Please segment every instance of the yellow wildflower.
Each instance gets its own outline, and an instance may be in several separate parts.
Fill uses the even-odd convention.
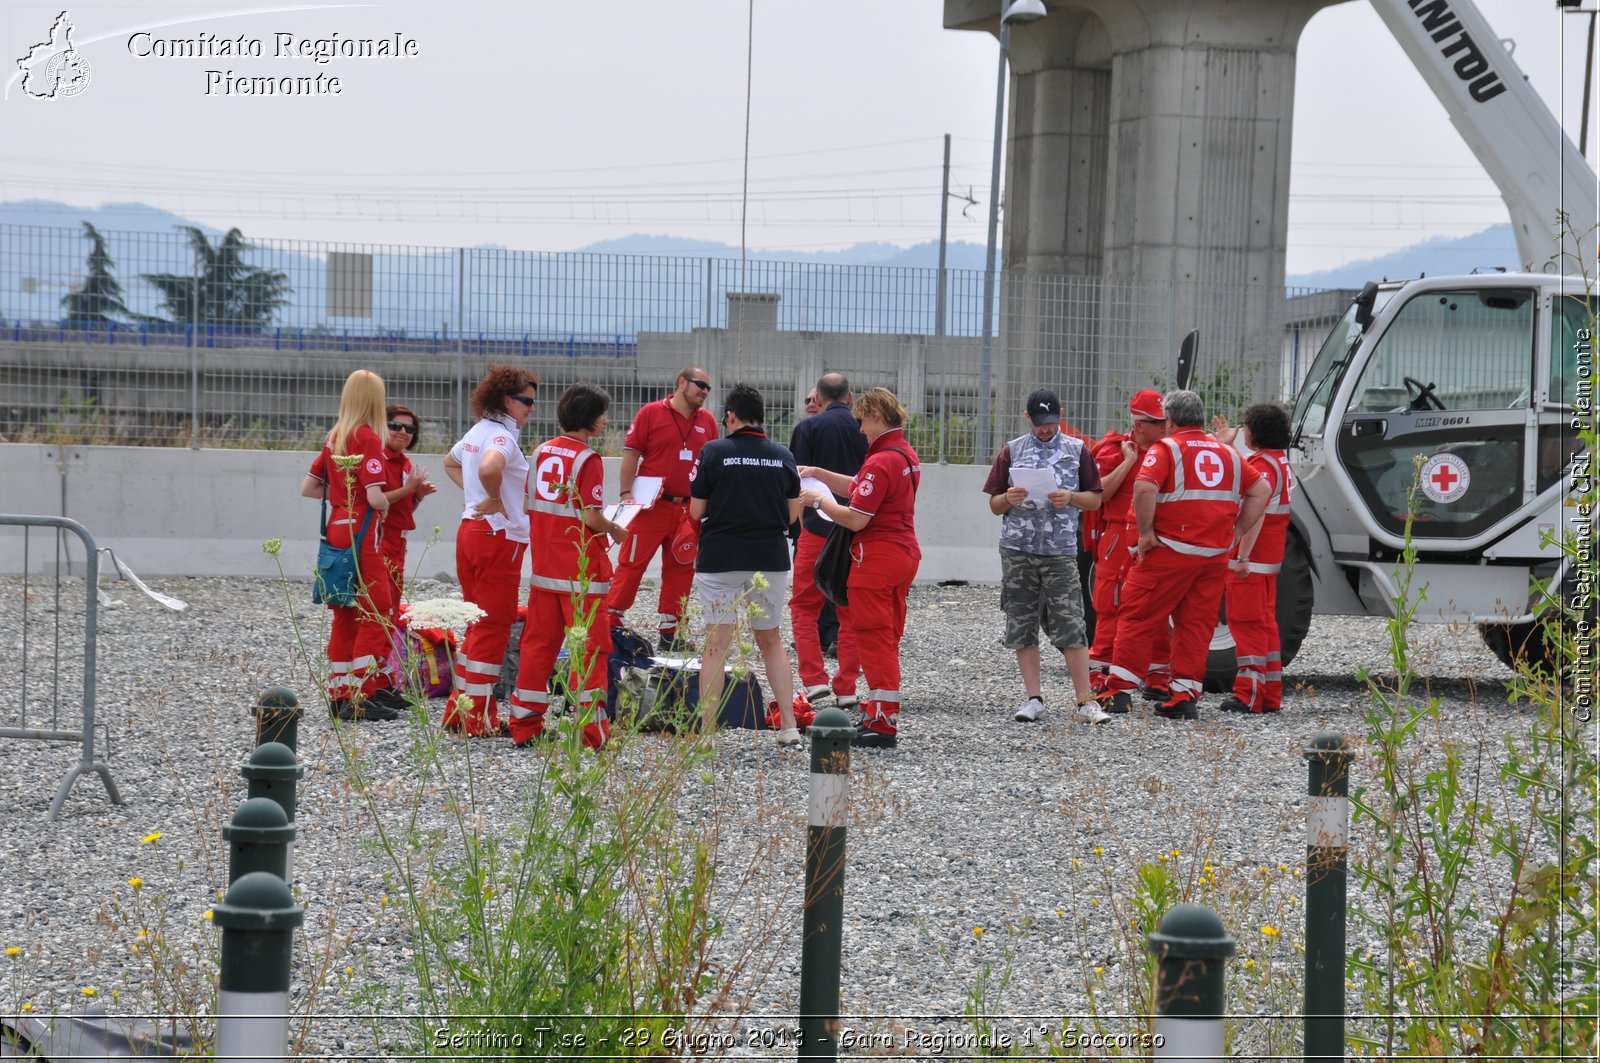
[[[1092,850],[1095,855],[1102,855],[1105,853],[1105,849],[1102,847],[1096,847]]]
[[[1260,932],[1264,935],[1270,938],[1275,938],[1282,932],[1277,928],[1269,925],[1265,925],[1260,928]]]
[[[1243,963],[1243,967],[1246,969],[1253,969],[1255,966],[1255,961],[1250,958],[1246,958]]]
[[[210,908],[203,914],[202,919],[209,920],[213,919],[214,912]]]
[[[14,946],[6,947],[6,955],[13,958],[21,954],[22,950],[20,947]]]
[[[163,836],[162,832],[156,831],[143,837],[142,844],[152,844],[160,840]]]
[[[1057,909],[1055,914],[1059,918],[1064,917],[1065,913],[1064,909]]]
[[[97,993],[97,989],[92,986],[81,987],[80,992],[86,997],[94,997]]]
[[[136,891],[142,889],[145,881],[141,878],[136,876],[129,879],[128,882],[129,886]]]
[[[21,1006],[21,1010],[24,1012],[31,1012],[33,1009],[33,1005],[28,1002],[24,1002]]]
[[[980,926],[981,927],[974,927],[972,932],[975,938],[981,938],[984,933],[984,928]]]
[[[1098,965],[1094,967],[1094,972],[1096,976],[1103,975],[1104,967]]]

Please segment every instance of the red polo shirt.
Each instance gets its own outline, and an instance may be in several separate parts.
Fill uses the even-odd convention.
[[[375,485],[383,486],[385,478],[384,447],[377,434],[369,426],[361,425],[347,438],[348,454],[357,456],[361,459],[348,478],[334,463],[330,443],[326,442],[310,467],[310,474],[328,485],[328,501],[334,506],[352,510],[355,515],[363,514],[367,507],[365,488]],[[356,489],[356,497],[352,500],[347,497],[347,485],[351,480]]]
[[[853,537],[856,542],[887,542],[896,545],[918,560],[922,557],[915,533],[914,518],[916,488],[920,480],[920,460],[900,429],[891,429],[871,443],[861,468],[851,483],[849,505],[851,509],[872,516],[872,520]]]
[[[413,473],[412,463],[406,453],[392,451],[385,445],[383,452],[386,467],[384,485],[385,492],[396,490],[407,485]],[[415,529],[414,511],[417,501],[416,494],[401,497],[392,501],[384,519],[385,531],[402,531]]]
[[[670,397],[644,405],[636,415],[625,438],[624,447],[642,455],[637,474],[663,477],[663,494],[684,498],[690,494],[690,471],[706,443],[719,437],[716,421],[704,407],[697,409],[692,418],[685,418],[673,407]]]

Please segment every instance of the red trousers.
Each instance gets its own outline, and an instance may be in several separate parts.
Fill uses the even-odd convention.
[[[329,670],[327,692],[330,701],[366,696],[393,685],[383,668],[391,648],[390,638],[392,607],[389,582],[381,558],[378,514],[373,514],[356,559],[364,593],[355,606],[330,606],[331,622],[327,651]],[[327,541],[334,547],[348,547],[359,525],[349,523],[349,512],[340,508],[333,508],[327,530]]]
[[[1124,600],[1124,581],[1132,566],[1137,538],[1136,526],[1130,523],[1111,525],[1103,530],[1099,542],[1094,576],[1093,603],[1096,615],[1096,634],[1089,652],[1091,671],[1097,688],[1103,688],[1106,675],[1114,658]],[[1141,674],[1158,686],[1166,685],[1170,671],[1171,641],[1167,629],[1157,631],[1150,650],[1153,660]]]
[[[391,602],[390,619],[397,621],[403,592],[407,541],[402,531],[395,530],[384,538],[380,545],[380,551],[384,566],[384,570],[389,579]]]
[[[577,624],[586,626],[582,660],[574,660],[567,686],[578,719],[584,722],[583,743],[594,748],[604,744],[610,735],[607,713],[607,660],[613,648],[602,595],[583,595],[575,608],[575,594],[532,588],[529,595],[520,647],[520,660],[516,686],[511,695],[509,710],[511,738],[519,743],[542,735],[552,696],[547,688],[559,653],[569,630]]]
[[[1202,692],[1208,651],[1219,618],[1227,570],[1226,556],[1204,557],[1184,554],[1159,545],[1132,566],[1123,581],[1121,611],[1111,667],[1104,689],[1110,693],[1137,689],[1149,667],[1157,637],[1172,623],[1171,653],[1173,696],[1198,700]]]
[[[860,661],[869,689],[862,704],[864,728],[882,733],[896,734],[896,720],[901,704],[900,691],[901,675],[899,651],[906,623],[908,593],[920,563],[907,552],[889,543],[880,541],[854,545],[854,560],[847,583],[849,605],[838,609],[842,632],[852,625]]]
[[[1275,711],[1281,708],[1282,688],[1282,672],[1279,634],[1276,621],[1277,573],[1251,573],[1241,578],[1230,573],[1226,585],[1228,626],[1235,642],[1238,668],[1233,694],[1254,712]]]
[[[814,575],[816,558],[827,538],[802,529],[797,542],[792,575],[790,604],[792,636],[796,652],[798,673],[804,687],[830,684],[818,631],[818,618],[827,600],[816,585]],[[830,686],[840,696],[854,695],[861,668],[854,630],[841,613],[837,644],[838,669]]]
[[[660,497],[652,507],[639,513],[629,525],[627,538],[622,542],[606,602],[612,625],[621,625],[625,613],[633,604],[646,568],[654,555],[661,554],[661,583],[658,598],[658,627],[662,633],[675,632],[684,611],[684,602],[690,593],[695,565],[678,564],[671,555],[671,541],[688,503],[674,503]]]
[[[500,676],[511,628],[517,616],[517,598],[526,546],[493,529],[488,521],[467,519],[459,525],[456,549],[456,563],[463,599],[477,605],[487,615],[469,626],[455,662],[454,689],[443,718],[446,727],[462,727],[469,735],[492,733],[500,726],[493,688]],[[460,700],[463,695],[471,702],[463,718]]]

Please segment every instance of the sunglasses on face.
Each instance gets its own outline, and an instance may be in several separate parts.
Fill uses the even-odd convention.
[[[508,398],[517,402],[530,409],[535,405],[535,398],[518,395],[510,395]]]
[[[416,436],[416,425],[390,421],[387,426],[390,431],[402,432],[410,436]]]
[[[709,391],[711,387],[711,382],[694,378],[686,377],[684,379],[688,383],[693,385],[703,391]]]

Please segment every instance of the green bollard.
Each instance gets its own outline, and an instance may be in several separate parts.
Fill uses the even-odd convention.
[[[303,914],[284,881],[269,873],[257,871],[242,876],[230,886],[223,902],[213,908],[212,921],[222,932],[214,1059],[279,1063],[288,1057],[289,998],[293,931],[302,925]]]
[[[282,880],[286,880],[289,846],[294,839],[295,828],[289,824],[282,807],[269,797],[249,798],[241,804],[229,825],[223,828],[223,837],[229,844],[229,880],[230,886],[248,873],[267,872]]]
[[[1308,793],[1305,922],[1304,1039],[1305,1059],[1343,1059],[1345,1055],[1346,910],[1348,833],[1348,769],[1354,757],[1342,735],[1325,732],[1316,735],[1303,754],[1308,763]]]
[[[256,747],[240,773],[247,781],[247,797],[271,799],[281,807],[291,828],[295,825],[297,804],[297,783],[304,775],[304,768],[298,761],[293,749],[283,743],[267,742]],[[293,840],[291,836],[286,858],[284,880],[292,883]]]
[[[846,713],[835,707],[820,710],[809,729],[811,752],[807,851],[801,968],[799,1057],[805,1059],[837,1059],[838,1051],[847,820],[849,804],[850,746],[856,730]]]
[[[1147,946],[1158,961],[1156,993],[1155,1059],[1222,1059],[1224,1043],[1225,960],[1234,953],[1236,945],[1213,910],[1199,905],[1179,904],[1164,916],[1157,932],[1147,935]]]
[[[302,714],[297,697],[292,690],[285,687],[274,687],[261,692],[251,712],[257,719],[257,745],[267,742],[279,742],[297,751],[298,723]]]

